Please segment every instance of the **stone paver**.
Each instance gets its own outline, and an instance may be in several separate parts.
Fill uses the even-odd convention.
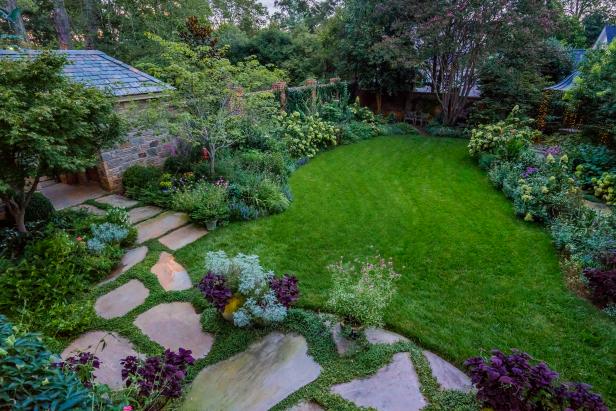
[[[432,370],[433,375],[437,381],[444,389],[457,390],[465,392],[471,391],[472,383],[469,377],[460,370],[448,362],[437,355],[429,351],[422,351],[428,361]]]
[[[101,361],[100,368],[95,370],[94,373],[97,382],[108,385],[113,389],[119,389],[124,386],[121,376],[122,367],[120,361],[128,356],[139,356],[130,341],[122,337],[115,333],[111,333],[104,331],[92,331],[82,335],[74,341],[62,352],[61,357],[65,359],[70,356],[87,351],[94,353]]]
[[[84,184],[72,185],[60,183],[45,187],[40,189],[40,192],[48,198],[56,210],[62,209],[77,205],[91,199],[96,199],[109,193],[102,189],[98,183],[94,182],[89,182]]]
[[[87,204],[83,204],[75,206],[69,208],[77,210],[82,210],[91,214],[97,215],[100,216],[104,215],[107,213],[105,211],[97,207]]]
[[[151,272],[156,275],[162,287],[167,291],[179,291],[188,289],[192,287],[192,283],[186,270],[178,263],[177,263],[172,255],[166,252],[162,252],[157,263],[151,268]]]
[[[145,206],[143,207],[139,207],[132,209],[128,211],[129,218],[130,224],[136,224],[143,221],[153,217],[159,214],[164,210],[162,208],[154,206]]]
[[[379,328],[372,327],[368,327],[365,331],[366,337],[369,343],[374,344],[394,344],[398,342],[408,342],[409,340],[405,337],[401,335]]]
[[[323,408],[318,404],[314,402],[310,401],[311,402],[302,401],[301,402],[291,408],[290,408],[286,411],[324,411],[324,408]]]
[[[123,316],[135,308],[144,303],[149,294],[149,290],[139,281],[134,279],[121,286],[98,298],[94,307],[97,314],[104,319],[110,319]]]
[[[225,410],[266,411],[303,386],[313,381],[319,376],[321,368],[307,353],[307,343],[302,336],[273,332],[260,341],[253,344],[247,350],[228,359],[205,368],[198,374],[186,396],[182,409],[191,411],[196,410],[221,411]]]
[[[190,224],[169,233],[159,239],[160,242],[168,248],[175,251],[197,240],[207,234],[209,232],[204,228],[194,224]]]
[[[408,353],[398,353],[393,356],[392,362],[379,370],[373,376],[363,379],[357,379],[350,382],[333,386],[331,390],[359,406],[366,407],[372,407],[380,411],[417,411],[428,405],[420,391],[419,381]]]
[[[121,261],[119,265],[110,275],[107,279],[98,285],[101,285],[114,280],[137,264],[144,260],[147,254],[148,250],[147,246],[141,246],[130,250],[126,252]]]
[[[168,232],[178,228],[188,223],[189,219],[188,215],[184,213],[170,211],[161,214],[153,218],[140,223],[135,226],[138,232],[137,239],[137,243],[142,243],[148,240],[160,237]]]
[[[176,351],[180,348],[191,349],[193,357],[198,358],[205,357],[210,350],[214,339],[212,335],[202,331],[200,321],[200,315],[196,313],[192,305],[186,302],[173,302],[175,303],[160,304],[141,314],[135,319],[134,323],[145,335],[165,348]]]
[[[96,199],[98,203],[106,204],[114,207],[123,208],[129,208],[135,206],[139,201],[132,200],[120,195],[116,194],[113,194]]]

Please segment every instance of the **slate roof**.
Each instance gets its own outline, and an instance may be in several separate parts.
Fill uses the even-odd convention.
[[[70,78],[85,85],[109,91],[115,96],[121,99],[129,99],[136,96],[143,98],[154,97],[164,91],[173,88],[158,79],[140,71],[133,67],[109,56],[101,51],[93,50],[57,50],[53,52],[66,55],[69,62],[64,68],[64,73]],[[15,59],[30,55],[36,55],[41,51],[27,50],[14,51],[10,50],[0,50],[0,58],[8,58]]]

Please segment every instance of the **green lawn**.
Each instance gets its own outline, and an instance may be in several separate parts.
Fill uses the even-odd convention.
[[[323,153],[296,172],[290,180],[295,202],[285,213],[252,222],[231,224],[177,252],[177,258],[190,270],[192,277],[201,276],[205,251],[222,249],[232,253],[258,253],[265,265],[278,273],[293,272],[300,278],[302,307],[321,308],[327,298],[330,279],[325,267],[342,256],[349,258],[363,256],[378,252],[393,259],[403,275],[399,283],[399,294],[389,308],[386,318],[388,326],[460,365],[467,357],[487,352],[493,348],[519,348],[546,362],[567,378],[591,383],[612,404],[616,404],[616,323],[566,289],[550,237],[543,228],[517,219],[508,200],[491,186],[485,174],[468,158],[464,140],[407,137],[383,137]]]

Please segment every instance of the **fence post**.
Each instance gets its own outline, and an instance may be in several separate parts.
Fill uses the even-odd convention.
[[[272,92],[279,92],[280,94],[280,106],[283,111],[286,111],[287,98],[286,93],[287,86],[286,82],[282,81],[281,82],[277,82],[273,84],[272,85]]]
[[[317,100],[317,80],[315,79],[307,79],[305,83],[307,87],[311,88],[311,104],[313,108],[316,106]]]
[[[338,77],[334,77],[329,79],[329,83],[331,84],[335,84],[339,83],[341,79]],[[340,100],[340,89],[336,87],[335,92],[336,100]]]

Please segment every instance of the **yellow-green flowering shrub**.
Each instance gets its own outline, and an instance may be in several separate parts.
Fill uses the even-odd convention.
[[[594,193],[595,196],[605,201],[609,205],[616,205],[616,174],[612,173],[605,173],[599,178],[593,178],[592,181]]]
[[[286,144],[291,156],[295,158],[314,157],[318,151],[332,145],[336,145],[339,131],[335,126],[323,120],[317,115],[303,116],[298,112],[294,112],[290,114],[282,113],[278,119],[281,125],[281,138]]]
[[[516,105],[506,120],[491,124],[480,125],[472,130],[470,141],[468,145],[470,155],[476,157],[482,154],[493,154],[503,158],[515,158],[521,150],[529,145],[531,141],[540,135],[539,131],[535,130],[528,126],[528,122],[517,117],[519,109]]]

